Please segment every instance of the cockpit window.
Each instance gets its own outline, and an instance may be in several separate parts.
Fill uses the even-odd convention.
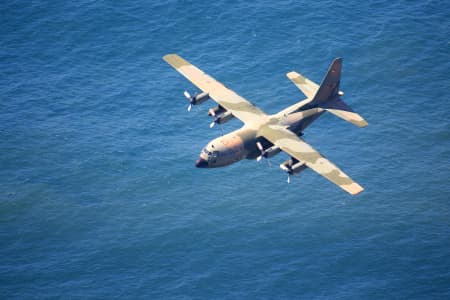
[[[217,158],[219,153],[218,151],[214,151],[213,153],[212,151],[212,156],[213,158]]]
[[[213,154],[205,148],[203,149],[203,153],[204,153],[209,156],[210,156]]]

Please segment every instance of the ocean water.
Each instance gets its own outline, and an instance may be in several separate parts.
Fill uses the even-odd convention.
[[[450,150],[449,94],[450,82],[450,10],[446,1],[282,1],[232,2],[145,1],[134,3],[115,1],[8,1],[0,3],[0,154],[0,299],[102,299],[121,298],[144,299],[450,299]],[[263,162],[243,161],[225,168],[207,170],[194,168],[194,162],[203,146],[222,132],[208,127],[207,104],[187,112],[183,91],[197,89],[161,59],[166,53],[178,53],[266,111],[272,114],[304,98],[284,74],[294,69],[319,83],[333,58],[340,56],[344,59],[342,86],[345,101],[370,122],[364,130],[325,114],[305,132],[304,138],[364,187],[365,192],[353,198],[309,169],[287,186],[285,174],[276,166],[287,157],[283,153],[272,159],[272,168]],[[242,124],[237,119],[223,125],[226,132],[239,128]]]

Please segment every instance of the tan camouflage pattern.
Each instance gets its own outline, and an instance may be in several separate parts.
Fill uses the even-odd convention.
[[[353,112],[335,109],[328,109],[327,107],[326,111],[330,112],[338,117],[343,119],[359,127],[365,127],[368,125],[367,121],[362,118],[359,114]]]
[[[317,151],[291,131],[287,127],[308,117],[321,113],[325,110],[360,127],[366,126],[367,122],[360,116],[354,112],[331,108],[318,107],[302,111],[297,110],[314,100],[316,94],[320,88],[317,84],[295,72],[291,72],[286,75],[308,98],[287,108],[276,114],[269,116],[245,99],[176,54],[167,54],[163,59],[194,84],[206,93],[220,105],[245,124],[242,128],[221,137],[214,139],[204,148],[210,152],[221,151],[216,161],[208,160],[209,167],[217,167],[227,165],[247,157],[256,158],[257,154],[256,142],[258,137],[263,137],[297,160],[305,162],[306,166],[317,172],[349,193],[355,195],[363,191],[363,188],[344,173],[335,165],[325,158]],[[338,63],[340,73],[341,59],[333,61],[333,65]],[[202,151],[201,158],[206,159],[207,155]]]
[[[319,85],[318,85],[312,81],[307,78],[296,72],[293,71],[286,74],[287,77],[304,93],[307,98],[312,99],[313,99],[319,88]]]
[[[290,113],[292,112],[313,100],[320,86],[307,78],[296,72],[293,71],[286,74],[289,79],[305,94],[308,98],[296,105],[287,109],[285,113]],[[346,121],[347,121],[359,127],[365,127],[368,125],[367,121],[363,119],[360,115],[354,112],[342,109],[338,109],[326,108],[327,111]],[[333,64],[337,62],[339,67],[339,77],[340,75],[340,68],[341,60],[336,60]]]
[[[204,151],[201,152],[200,157],[208,161],[209,167],[212,168],[230,165],[235,162],[239,161],[245,158],[247,152],[245,148],[245,141],[242,135],[243,129],[239,129],[217,138],[209,142],[205,148],[209,153],[220,152],[220,156],[208,158]]]
[[[234,92],[219,82],[176,54],[168,54],[162,58],[195,85],[205,92],[209,93],[210,97],[227,110],[231,112],[235,117],[246,123],[259,123],[258,121],[267,117],[265,113],[245,99]]]
[[[299,110],[301,108],[307,104],[312,100],[308,98],[305,99],[290,106],[275,114],[276,117],[280,117],[286,115],[288,115]]]
[[[304,119],[314,115],[322,112],[324,110],[321,108],[314,108],[302,111],[301,111],[286,115],[282,118],[279,122],[280,125],[289,126],[293,125],[299,122]]]
[[[317,151],[308,144],[295,135],[294,133],[279,125],[263,125],[259,131],[259,135],[263,136],[272,143],[277,145],[285,152],[300,161],[305,162],[308,167],[320,174],[349,193],[355,195],[363,191],[363,188],[343,172],[335,165],[325,158]]]

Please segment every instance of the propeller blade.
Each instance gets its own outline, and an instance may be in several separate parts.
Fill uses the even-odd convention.
[[[291,181],[290,178],[290,174],[288,174],[287,184],[288,183],[289,185]]]
[[[262,144],[259,142],[256,143],[256,144],[259,150],[262,152],[264,151]]]
[[[264,154],[264,150],[262,144],[258,141],[256,144],[257,147],[260,151],[261,152],[259,156],[256,158],[257,162],[258,162],[262,159]]]
[[[192,108],[192,104],[190,103],[188,107],[187,111],[190,112]]]
[[[187,99],[191,100],[192,98],[190,94],[188,93],[190,92],[184,91],[184,95]]]
[[[210,125],[210,126],[208,127],[213,128],[216,123],[214,120]]]

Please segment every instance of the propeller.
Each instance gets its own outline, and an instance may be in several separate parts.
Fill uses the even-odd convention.
[[[258,163],[262,158],[263,158],[267,151],[263,148],[262,144],[258,141],[256,144],[258,149],[260,150],[260,154],[256,159]],[[267,161],[270,168],[271,166],[270,160],[268,160],[267,158]]]
[[[183,95],[187,98],[189,102],[189,107],[188,105],[187,111],[190,112],[194,103],[195,103],[195,96],[197,95],[191,96],[189,92],[185,91],[184,91]]]
[[[292,169],[293,161],[292,159],[289,160],[288,169],[290,171],[286,172],[288,173],[287,183],[290,184],[291,180]]]
[[[214,109],[211,108],[208,112],[210,116],[211,116],[215,119],[214,120],[211,124],[210,122],[210,128],[213,128],[215,126],[216,122],[216,114],[214,110]]]
[[[216,115],[215,110],[212,108],[211,107],[208,111],[208,113],[210,116],[215,117]]]
[[[265,151],[261,143],[258,141],[256,144],[258,149],[260,150],[260,155],[256,158],[258,159],[256,159],[258,163],[261,160],[265,153]]]
[[[210,109],[208,112],[210,116],[212,116],[214,119],[214,121],[210,123],[209,127],[212,128],[216,125],[214,124],[219,124],[217,123],[218,119],[216,116],[216,111],[215,113],[214,109]],[[222,133],[223,136],[223,128],[221,124],[219,123]]]

